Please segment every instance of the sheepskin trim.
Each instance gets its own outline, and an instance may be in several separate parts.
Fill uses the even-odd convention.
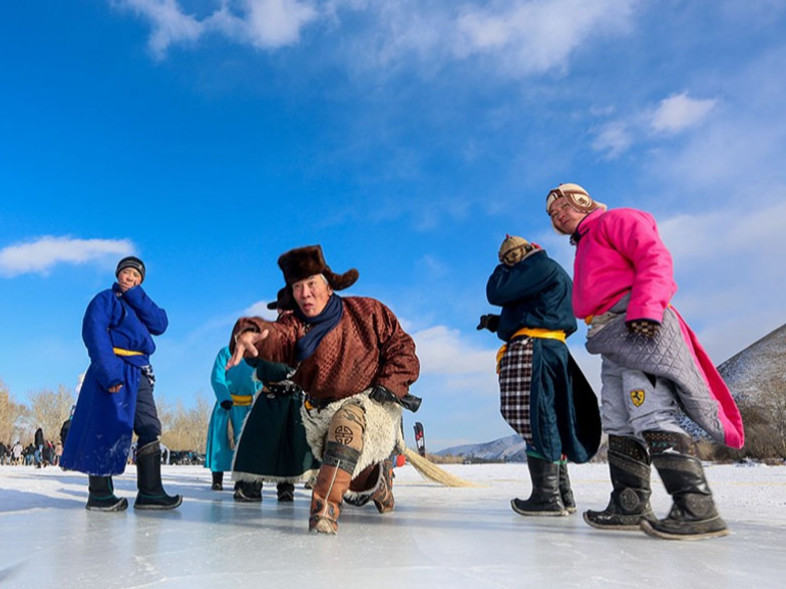
[[[395,449],[401,453],[405,447],[400,425],[402,414],[402,407],[393,403],[381,404],[371,400],[368,396],[372,389],[368,389],[359,394],[331,403],[321,410],[313,409],[309,412],[303,405],[301,409],[301,414],[306,432],[306,439],[315,457],[321,461],[323,456],[325,440],[330,422],[334,414],[346,403],[360,404],[365,411],[366,427],[363,438],[363,448],[352,476],[354,478],[367,467],[387,459]]]
[[[286,477],[260,475],[253,473],[234,471],[232,473],[232,480],[236,482],[261,482],[278,483],[285,482],[295,484],[308,481],[318,473],[318,469],[311,469],[298,476]]]

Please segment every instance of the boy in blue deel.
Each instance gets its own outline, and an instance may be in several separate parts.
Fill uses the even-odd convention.
[[[182,503],[181,495],[170,496],[164,491],[161,481],[161,451],[159,442],[161,427],[153,397],[154,375],[149,360],[155,349],[152,336],[162,334],[168,326],[167,313],[155,304],[140,286],[146,276],[144,263],[138,258],[132,256],[121,259],[116,270],[117,282],[94,297],[88,306],[83,320],[82,336],[90,358],[90,364],[80,391],[73,419],[62,457],[62,468],[83,472],[89,475],[89,494],[86,509],[98,511],[121,511],[127,508],[128,500],[115,496],[111,477],[124,472],[133,433],[137,434],[137,480],[138,492],[134,507],[138,509],[174,509]]]

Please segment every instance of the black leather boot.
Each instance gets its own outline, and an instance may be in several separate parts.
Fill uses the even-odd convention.
[[[86,506],[86,510],[96,511],[113,512],[126,510],[128,506],[128,501],[124,498],[119,498],[114,495],[112,478],[107,476],[95,476],[89,475],[89,494]]]
[[[608,506],[602,511],[587,510],[583,515],[585,522],[594,528],[613,530],[639,530],[639,520],[643,518],[653,520],[655,516],[650,507],[649,499],[651,495],[650,474],[650,460],[646,448],[634,438],[610,435],[609,440],[608,457],[611,480],[613,488]]]
[[[560,481],[560,464],[528,455],[527,462],[532,482],[532,491],[530,497],[525,500],[514,498],[511,502],[512,509],[521,515],[530,516],[564,516],[568,514],[562,501],[559,485]]]
[[[180,495],[170,496],[164,491],[161,480],[161,453],[159,441],[154,441],[139,448],[137,454],[137,480],[138,492],[134,508],[144,510],[168,510],[177,508],[183,501]]]
[[[692,540],[726,536],[729,532],[727,526],[717,511],[692,439],[686,435],[672,432],[659,432],[651,431],[643,434],[649,445],[653,463],[657,469],[667,491],[672,496],[673,506],[665,519],[641,522],[641,529],[651,536],[667,539],[680,540]]]
[[[577,508],[571,486],[567,466],[567,462],[560,462],[559,481],[559,486],[561,498],[566,511],[570,514],[577,512]]]

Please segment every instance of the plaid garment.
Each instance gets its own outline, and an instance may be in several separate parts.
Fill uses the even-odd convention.
[[[532,371],[532,361],[533,347],[532,338],[525,337],[510,342],[500,361],[499,371],[500,403],[500,412],[505,420],[529,445],[533,445],[533,439],[530,418],[530,398]]]

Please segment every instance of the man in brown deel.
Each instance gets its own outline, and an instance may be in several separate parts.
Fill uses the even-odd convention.
[[[309,531],[335,535],[342,501],[361,506],[371,500],[381,514],[394,509],[391,454],[396,449],[402,453],[405,446],[400,425],[402,406],[416,410],[420,400],[409,393],[409,387],[419,376],[419,363],[412,338],[404,331],[392,311],[375,299],[362,297],[340,297],[334,292],[350,287],[358,278],[357,270],[351,269],[343,274],[335,274],[326,263],[320,245],[292,249],[277,259],[286,283],[285,296],[294,300],[294,311],[272,322],[257,318],[241,318],[236,324],[230,345],[233,355],[227,367],[235,366],[243,358],[253,366],[256,359],[286,363],[294,369],[290,379],[306,392],[306,400],[301,410],[309,444],[321,465],[312,494]]]

